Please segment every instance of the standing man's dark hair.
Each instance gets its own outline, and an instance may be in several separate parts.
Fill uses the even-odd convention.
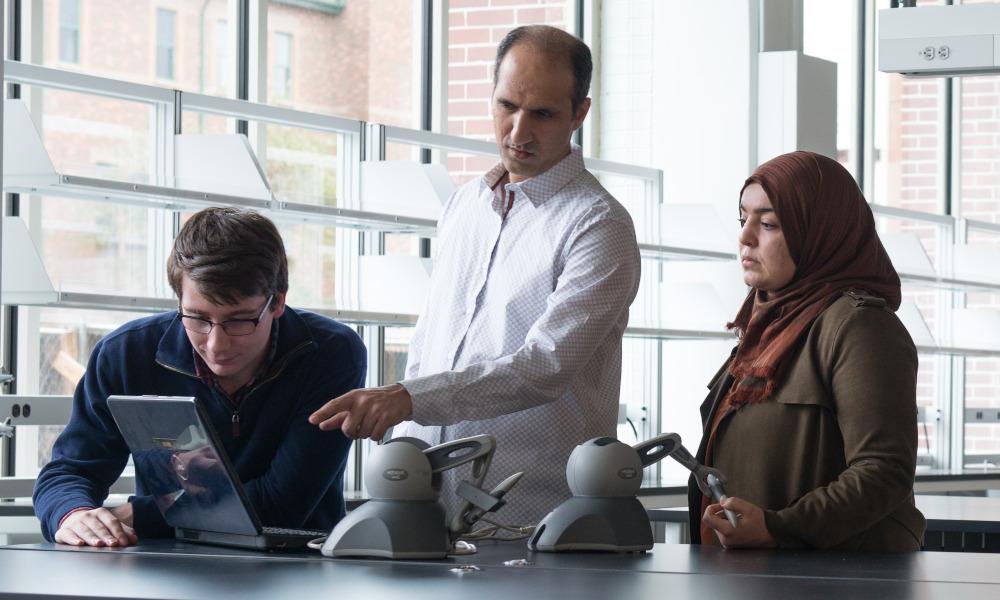
[[[181,299],[182,281],[184,274],[194,283],[201,294],[216,304],[236,304],[243,298],[277,293],[284,294],[288,288],[288,269],[286,253],[281,236],[273,222],[254,211],[240,208],[225,207],[204,209],[188,219],[177,236],[167,264],[168,280],[177,297]]]
[[[497,85],[500,66],[509,50],[516,45],[523,43],[531,45],[540,52],[555,60],[563,61],[571,68],[575,82],[571,97],[572,108],[575,113],[588,94],[593,70],[591,51],[586,44],[574,36],[560,29],[546,25],[529,25],[515,28],[504,37],[497,48],[493,72],[493,84]]]

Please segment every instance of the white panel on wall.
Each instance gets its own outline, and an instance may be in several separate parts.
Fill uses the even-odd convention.
[[[26,224],[21,218],[6,216],[3,220],[2,243],[2,254],[4,261],[0,286],[3,304],[29,304],[53,302],[57,300],[57,295],[44,267],[38,252],[30,237]]]
[[[364,255],[360,257],[359,277],[360,281],[360,310],[374,312],[418,314],[422,311],[429,288],[429,281],[433,263],[431,259],[403,256]]]
[[[412,161],[366,161],[362,163],[361,177],[362,181],[361,209],[368,212],[382,213],[437,220],[443,205],[450,196],[454,188],[451,178],[442,164],[422,164]]]
[[[805,55],[796,51],[760,52],[758,59],[758,127],[757,162],[762,163],[778,155],[797,150],[808,150],[836,159],[837,88],[836,63]]]
[[[246,137],[238,134],[179,134],[174,137],[174,184],[176,188],[271,201],[271,192],[264,173]]]
[[[952,316],[952,337],[946,345],[961,348],[992,350],[1000,350],[1000,311],[993,309],[954,309]]]
[[[996,269],[1000,261],[1000,248],[983,244],[959,244],[954,246],[953,251],[954,266],[951,275],[954,279],[991,283],[1000,283],[1000,269]]]
[[[897,315],[909,333],[915,345],[920,346],[935,346],[936,343],[918,307],[913,302],[907,301],[903,301],[897,311]]]
[[[652,166],[664,170],[664,202],[669,203],[703,203],[715,206],[719,214],[732,214],[740,187],[749,173],[750,155],[750,26],[750,2],[727,2],[725,9],[707,9],[702,0],[672,0],[668,2],[655,2],[652,13],[653,47],[652,114],[647,130],[652,139]]]
[[[914,275],[926,277],[935,277],[937,274],[916,234],[905,233],[879,232],[879,236],[897,272],[901,274]]]
[[[21,183],[38,186],[58,183],[58,175],[41,141],[41,136],[32,120],[27,106],[23,101],[15,99],[4,100],[3,123],[4,132],[3,139],[3,182],[5,187]]]
[[[663,245],[675,246],[720,252],[737,252],[739,229],[737,223],[737,193],[733,191],[732,198],[733,202],[727,214],[730,218],[724,218],[712,204],[666,204],[663,208]]]

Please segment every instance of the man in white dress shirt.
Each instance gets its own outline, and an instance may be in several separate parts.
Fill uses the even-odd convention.
[[[572,133],[582,125],[590,107],[591,53],[585,44],[566,32],[547,26],[525,26],[511,31],[497,48],[492,109],[501,162],[482,177],[463,186],[448,200],[438,224],[437,252],[428,299],[412,337],[405,380],[390,386],[356,390],[330,401],[309,419],[326,431],[339,428],[350,437],[381,439],[388,429],[406,420],[393,434],[419,437],[432,444],[482,433],[496,437],[497,449],[487,487],[518,470],[526,473],[497,517],[505,523],[534,524],[569,495],[564,466],[574,446],[591,438],[616,435],[621,370],[622,336],[639,282],[640,258],[631,216],[585,168],[580,148],[570,143]],[[444,474],[467,479],[462,468]],[[447,477],[444,489],[454,489]]]

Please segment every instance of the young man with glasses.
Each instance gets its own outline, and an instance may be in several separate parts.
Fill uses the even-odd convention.
[[[168,262],[168,279],[179,300],[178,310],[132,321],[103,338],[92,351],[86,372],[76,390],[71,421],[54,444],[51,462],[39,473],[34,492],[34,506],[47,540],[74,545],[126,546],[141,538],[173,535],[151,497],[144,493],[142,465],[136,467],[137,490],[127,503],[109,509],[101,508],[111,485],[124,469],[130,453],[107,408],[108,395],[148,395],[195,396],[202,400],[258,515],[271,526],[328,530],[344,515],[343,474],[350,443],[346,436],[321,433],[307,422],[308,416],[331,397],[364,385],[367,352],[355,331],[326,317],[288,307],[284,302],[288,288],[286,256],[281,238],[273,223],[255,212],[230,208],[209,208],[193,215],[179,232]]]

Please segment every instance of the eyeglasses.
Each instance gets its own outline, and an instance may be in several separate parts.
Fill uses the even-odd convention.
[[[258,316],[253,319],[232,319],[217,323],[205,318],[183,314],[178,308],[178,314],[185,329],[198,334],[209,334],[216,325],[221,326],[224,332],[230,336],[245,336],[253,333],[273,300],[273,293],[267,299]]]

